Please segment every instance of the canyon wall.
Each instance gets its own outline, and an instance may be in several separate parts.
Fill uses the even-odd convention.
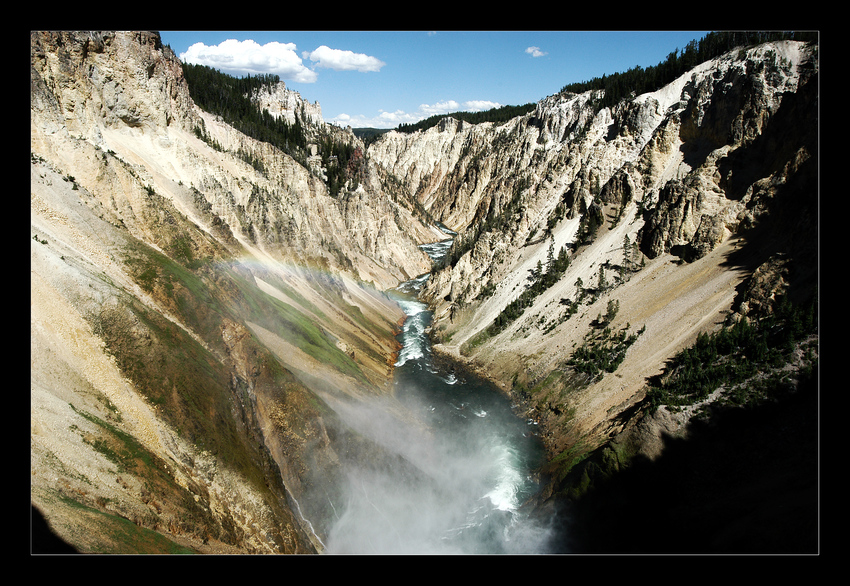
[[[321,552],[321,533],[310,526],[330,513],[328,501],[312,506],[305,497],[317,485],[332,494],[344,454],[370,441],[341,423],[329,402],[389,398],[389,385],[398,345],[394,337],[405,314],[383,291],[430,269],[430,260],[417,246],[439,235],[369,178],[331,198],[320,177],[278,150],[247,137],[193,104],[178,60],[154,32],[32,32],[31,37],[31,499],[57,533],[83,551],[135,552],[181,547],[207,552]],[[244,161],[239,151],[263,158],[262,173]],[[199,126],[217,141],[218,149],[196,136]],[[124,532],[137,541],[122,543]]]
[[[667,360],[704,333],[742,315],[757,320],[782,295],[792,292],[799,301],[813,297],[817,271],[817,48],[793,40],[737,50],[703,63],[657,91],[632,97],[611,107],[600,107],[600,92],[563,93],[541,100],[533,112],[505,123],[470,125],[451,120],[414,134],[388,133],[368,151],[373,160],[399,177],[431,215],[459,233],[450,264],[431,277],[422,296],[435,307],[434,336],[441,351],[466,361],[496,381],[542,425],[553,458],[575,449],[589,451],[621,433],[644,395],[647,379],[662,372]],[[568,364],[574,352],[604,320],[607,327],[639,336],[615,372],[596,377],[583,376]],[[514,305],[563,250],[569,265],[518,311]],[[789,282],[802,284],[789,292]]]
[[[563,93],[540,100],[533,112],[501,124],[471,124],[447,118],[431,129],[408,134],[390,131],[367,148],[349,131],[323,124],[320,109],[281,85],[255,99],[275,116],[298,117],[313,141],[329,137],[358,147],[363,158],[359,176],[331,196],[320,161],[301,161],[244,134],[192,103],[179,60],[154,32],[32,32],[31,45],[31,501],[57,534],[83,552],[319,553],[340,492],[345,461],[393,462],[369,427],[345,419],[359,406],[379,404],[382,413],[404,422],[407,415],[390,390],[403,312],[386,291],[433,268],[419,245],[444,238],[435,221],[459,233],[446,265],[429,278],[422,296],[434,309],[433,347],[495,381],[540,428],[551,462],[570,461],[614,439],[654,458],[660,450],[660,433],[681,434],[688,417],[662,410],[653,417],[636,417],[648,377],[664,373],[665,360],[731,318],[767,316],[778,298],[811,299],[817,279],[817,48],[791,40],[744,48],[702,64],[657,91],[601,108],[599,92]],[[636,337],[616,371],[591,378],[570,367],[571,356],[600,325]],[[561,476],[551,469],[544,498],[558,491]],[[262,162],[262,171],[247,163],[244,153]],[[517,307],[519,297],[533,288],[536,294]]]

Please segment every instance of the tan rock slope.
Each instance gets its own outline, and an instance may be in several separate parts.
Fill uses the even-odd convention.
[[[335,416],[314,394],[322,392],[337,398],[385,395],[397,346],[394,335],[404,314],[382,291],[429,270],[430,261],[417,245],[437,235],[374,185],[359,185],[335,200],[310,170],[269,146],[252,140],[192,105],[179,62],[155,33],[33,33],[31,37],[31,443],[32,499],[58,533],[82,551],[157,552],[182,546],[208,552],[314,552],[322,548],[298,502],[307,485],[333,478],[337,448],[324,430]],[[265,173],[260,173],[235,155],[241,147],[264,157]],[[217,151],[198,138],[192,129],[201,124],[223,147]]]
[[[558,94],[541,101],[533,112],[500,125],[449,122],[411,135],[390,132],[370,151],[374,160],[403,178],[433,216],[459,232],[455,262],[431,278],[423,295],[434,305],[437,349],[464,359],[508,390],[536,389],[528,409],[546,428],[553,456],[575,444],[598,445],[623,429],[620,415],[642,398],[647,378],[660,372],[675,353],[691,344],[700,332],[716,330],[732,313],[745,314],[751,308],[741,295],[756,267],[796,252],[795,275],[809,283],[816,272],[816,216],[817,96],[817,49],[796,41],[782,41],[734,51],[703,63],[657,91],[632,97],[611,108],[597,108],[595,92]],[[609,301],[620,305],[611,329],[645,329],[616,372],[575,390],[567,363],[599,316],[606,314]],[[569,269],[499,334],[487,334],[487,328],[529,285],[529,275],[564,248],[569,252]],[[581,235],[594,211],[600,220],[594,234],[581,243]],[[582,290],[588,293],[571,317],[566,306],[582,298]],[[781,286],[766,295],[771,299],[784,293]]]
[[[83,553],[321,553],[347,460],[361,454],[378,463],[387,453],[365,427],[349,426],[345,415],[367,404],[406,424],[412,423],[390,391],[402,311],[386,291],[433,268],[419,245],[445,238],[435,221],[459,233],[446,266],[430,277],[422,296],[434,309],[434,348],[465,362],[500,385],[540,427],[550,458],[592,450],[636,425],[631,415],[644,396],[647,378],[660,373],[675,353],[731,316],[760,317],[784,294],[809,298],[817,281],[818,47],[792,40],[741,48],[696,67],[662,89],[600,108],[598,91],[546,97],[530,113],[501,124],[471,124],[448,118],[432,129],[409,134],[390,131],[367,149],[351,132],[323,124],[321,110],[281,85],[256,97],[269,111],[288,119],[308,111],[307,134],[356,146],[362,156],[361,173],[332,196],[320,160],[306,152],[303,161],[245,135],[192,102],[180,62],[155,32],[31,32],[31,500],[55,533]],[[568,360],[606,314],[613,331],[641,332],[616,371],[590,380],[577,375]],[[496,331],[491,327],[563,250],[569,267]],[[688,419],[664,413],[638,430],[646,453],[658,453],[660,428],[678,434]],[[245,153],[262,162],[262,172],[246,162]]]

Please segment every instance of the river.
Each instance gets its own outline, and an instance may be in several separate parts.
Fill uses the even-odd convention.
[[[505,554],[546,553],[547,532],[533,522],[522,506],[539,489],[533,472],[543,461],[543,450],[533,422],[521,419],[513,412],[509,400],[491,384],[433,354],[427,333],[432,316],[428,306],[418,300],[418,293],[428,274],[401,286],[393,293],[407,315],[399,340],[403,344],[396,364],[394,380],[396,398],[424,423],[423,431],[409,427],[392,432],[376,416],[373,423],[387,433],[385,444],[415,466],[416,473],[388,470],[351,471],[349,478],[351,488],[346,507],[328,537],[328,553],[393,554]],[[423,247],[437,264],[443,259],[452,239]]]

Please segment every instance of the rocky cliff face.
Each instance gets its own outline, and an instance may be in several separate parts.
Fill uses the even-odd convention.
[[[817,57],[806,44],[781,41],[735,52],[702,64],[656,92],[635,96],[610,108],[598,108],[598,93],[556,95],[541,101],[533,113],[501,125],[467,125],[451,121],[411,136],[391,132],[369,150],[373,161],[397,174],[433,216],[459,232],[452,264],[432,277],[423,295],[437,308],[434,332],[439,349],[474,364],[527,404],[528,413],[543,422],[552,457],[578,445],[595,446],[621,431],[628,410],[640,400],[647,381],[675,352],[691,343],[699,331],[712,331],[732,312],[742,315],[782,295],[783,289],[760,290],[753,303],[735,292],[749,287],[750,277],[792,254],[797,278],[812,283],[816,237]],[[568,367],[569,358],[613,306],[618,311],[607,326],[635,333],[645,327],[616,373],[588,382]],[[563,248],[570,266],[500,329],[492,325],[511,310],[542,266],[544,272]],[[783,209],[795,209],[798,220],[783,219]]]
[[[303,99],[298,92],[287,89],[284,82],[279,82],[275,87],[264,87],[255,94],[252,98],[257,104],[260,110],[268,110],[270,114],[276,118],[283,118],[290,124],[301,123],[305,125],[318,126],[323,124],[322,110],[318,102],[311,103]]]
[[[192,103],[178,60],[155,33],[33,32],[31,38],[31,500],[59,535],[83,551],[128,552],[303,553],[320,551],[346,460],[364,454],[379,466],[383,451],[366,426],[351,426],[344,415],[362,403],[379,400],[385,413],[405,418],[389,387],[403,312],[383,291],[432,268],[418,244],[444,238],[430,223],[436,219],[459,233],[448,266],[430,278],[423,297],[433,305],[436,348],[487,374],[539,422],[552,460],[579,455],[612,438],[654,456],[660,433],[679,434],[688,418],[661,413],[655,420],[632,418],[648,378],[700,332],[715,329],[731,312],[756,318],[769,312],[780,294],[809,295],[817,276],[817,54],[801,43],[781,42],[735,52],[701,65],[660,90],[600,109],[598,92],[549,96],[530,114],[499,125],[443,121],[438,127],[409,135],[390,132],[366,150],[350,132],[324,126],[319,111],[281,86],[256,100],[276,115],[297,116],[313,136],[333,136],[361,148],[357,178],[331,198],[322,172],[236,130]],[[601,324],[637,335],[616,372],[587,378],[568,366],[574,351]],[[517,300],[546,272],[550,279],[519,307]],[[245,162],[245,152],[263,163],[261,172]],[[197,137],[199,127],[218,149]]]
[[[342,454],[367,440],[347,429],[326,402],[386,395],[397,346],[394,336],[404,313],[382,291],[431,268],[418,243],[436,239],[435,233],[369,178],[331,198],[318,175],[271,147],[242,135],[192,104],[178,61],[155,33],[31,33],[31,349],[32,499],[58,533],[83,551],[165,551],[178,546],[213,552],[312,552],[322,550],[320,532],[309,525],[327,515],[328,504],[310,505],[305,497],[315,485],[332,492]],[[241,150],[264,160],[261,174],[236,154]],[[219,150],[198,139],[193,129],[201,127],[220,144]]]

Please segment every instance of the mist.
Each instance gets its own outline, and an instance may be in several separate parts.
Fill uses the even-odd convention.
[[[395,367],[393,396],[355,402],[327,399],[343,424],[378,447],[344,458],[341,497],[331,504],[335,516],[327,531],[326,554],[546,554],[552,532],[528,514],[523,506],[539,491],[534,472],[544,461],[542,444],[534,433],[533,423],[517,418],[509,402],[495,387],[454,365],[433,359],[427,332],[433,313],[415,298],[428,274],[399,286],[396,299],[408,316],[398,340],[403,344]],[[440,263],[452,241],[448,239],[424,247],[435,263]],[[441,226],[449,237],[455,233]]]
[[[332,504],[336,517],[327,531],[326,554],[528,554],[548,552],[549,531],[531,519],[521,506],[537,492],[533,467],[540,461],[541,451],[527,424],[512,413],[506,399],[479,381],[435,370],[426,355],[397,369],[395,396],[366,402],[331,402],[342,423],[385,450],[381,456],[363,453],[345,459],[342,498]]]

